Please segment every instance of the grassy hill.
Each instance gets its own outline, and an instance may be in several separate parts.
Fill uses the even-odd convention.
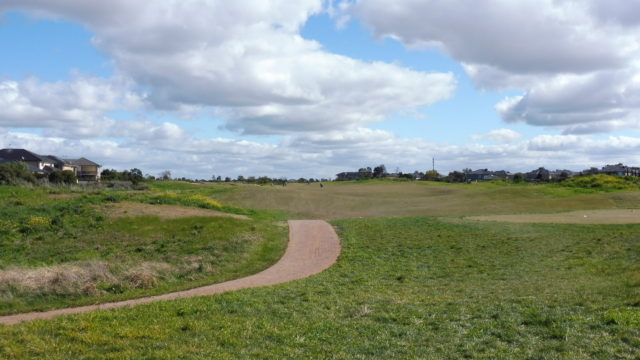
[[[482,222],[467,220],[461,216],[522,213],[554,213],[566,210],[640,208],[640,192],[630,190],[606,191],[548,185],[471,184],[369,182],[319,185],[290,184],[286,187],[218,184],[198,185],[163,183],[149,191],[95,194],[66,201],[86,202],[87,213],[65,219],[64,224],[83,227],[82,221],[94,222],[107,198],[121,202],[183,204],[250,215],[257,233],[273,232],[276,245],[284,229],[277,224],[288,217],[330,217],[341,238],[343,250],[336,266],[313,277],[271,287],[244,290],[208,297],[179,300],[23,323],[12,327],[0,326],[0,358],[186,358],[282,358],[515,359],[637,359],[640,352],[640,224],[553,224]],[[101,230],[122,231],[142,239],[153,237],[153,229],[162,228],[162,233],[178,229],[184,220],[187,233],[200,218],[187,217],[175,223],[141,217],[138,229],[126,224],[139,221],[127,218],[111,219],[105,216]],[[49,207],[56,203],[45,194],[22,193],[1,198],[23,203],[22,216],[50,216]],[[201,253],[195,244],[172,243],[178,259],[193,251]],[[232,264],[242,251],[232,250],[221,255]],[[230,227],[241,226],[247,220],[222,218]],[[19,261],[3,254],[4,268]],[[220,203],[215,207],[194,194]],[[5,220],[14,216],[2,211],[0,218]],[[128,247],[129,239],[113,246]]]

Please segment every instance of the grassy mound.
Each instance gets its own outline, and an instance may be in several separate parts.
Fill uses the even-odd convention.
[[[559,183],[561,186],[587,189],[603,191],[632,190],[639,190],[640,178],[631,176],[616,176],[600,174],[599,175],[583,176],[579,176],[571,178]]]
[[[164,192],[133,193],[116,191],[48,194],[47,189],[30,189],[18,187],[0,187],[0,314],[6,314],[118,300],[162,293],[223,281],[255,273],[267,267],[282,256],[287,240],[286,227],[280,226],[268,213],[253,219],[246,219],[216,216],[187,216],[172,218],[135,213],[135,206],[132,212],[112,217],[104,210],[114,206],[113,201],[130,198],[145,203],[154,203],[157,198],[166,198],[179,204],[202,208],[224,209],[223,205],[208,196],[196,194],[166,196]],[[170,211],[178,212],[181,206],[169,206]]]

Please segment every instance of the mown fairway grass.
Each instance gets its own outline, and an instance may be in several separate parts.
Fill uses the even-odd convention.
[[[638,359],[640,352],[640,225],[567,225],[452,222],[423,217],[404,218],[353,219],[336,221],[343,244],[342,256],[334,267],[314,277],[268,288],[250,289],[215,296],[158,303],[113,311],[103,311],[0,328],[0,357],[97,358],[307,358],[456,359],[465,358],[522,359]]]
[[[128,192],[122,191],[49,194],[46,189],[10,187],[0,187],[0,315],[112,301],[163,293],[219,282],[252,274],[266,268],[280,258],[286,246],[287,228],[276,221],[278,216],[265,212],[250,212],[254,218],[242,219],[223,217],[191,217],[167,219],[156,216],[140,216],[131,212],[130,217],[110,218],[101,210],[107,204],[114,207],[120,199],[152,203],[172,203],[226,209],[221,204],[202,194],[157,191],[141,192]]]

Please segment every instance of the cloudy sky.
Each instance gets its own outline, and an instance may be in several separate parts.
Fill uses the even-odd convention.
[[[167,0],[148,2],[124,0],[1,0],[0,9],[0,147],[25,148],[40,153],[72,157],[85,156],[109,168],[126,169],[136,167],[153,176],[166,169],[178,176],[209,179],[213,176],[333,177],[335,173],[384,163],[389,170],[413,171],[430,169],[432,156],[440,173],[468,167],[523,171],[537,167],[578,169],[620,162],[640,166],[640,1],[632,0],[358,0],[340,1],[304,0]]]

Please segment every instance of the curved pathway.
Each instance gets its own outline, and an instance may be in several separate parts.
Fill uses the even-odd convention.
[[[0,317],[0,323],[10,325],[36,319],[49,319],[61,315],[82,313],[90,311],[116,308],[167,300],[215,294],[223,292],[245,288],[265,286],[277,284],[307,277],[320,272],[326,269],[335,263],[340,253],[340,240],[331,226],[327,222],[320,220],[289,220],[289,244],[283,257],[275,264],[262,272],[246,277],[217,284],[155,296],[102,304],[62,309],[43,312],[33,312]]]

